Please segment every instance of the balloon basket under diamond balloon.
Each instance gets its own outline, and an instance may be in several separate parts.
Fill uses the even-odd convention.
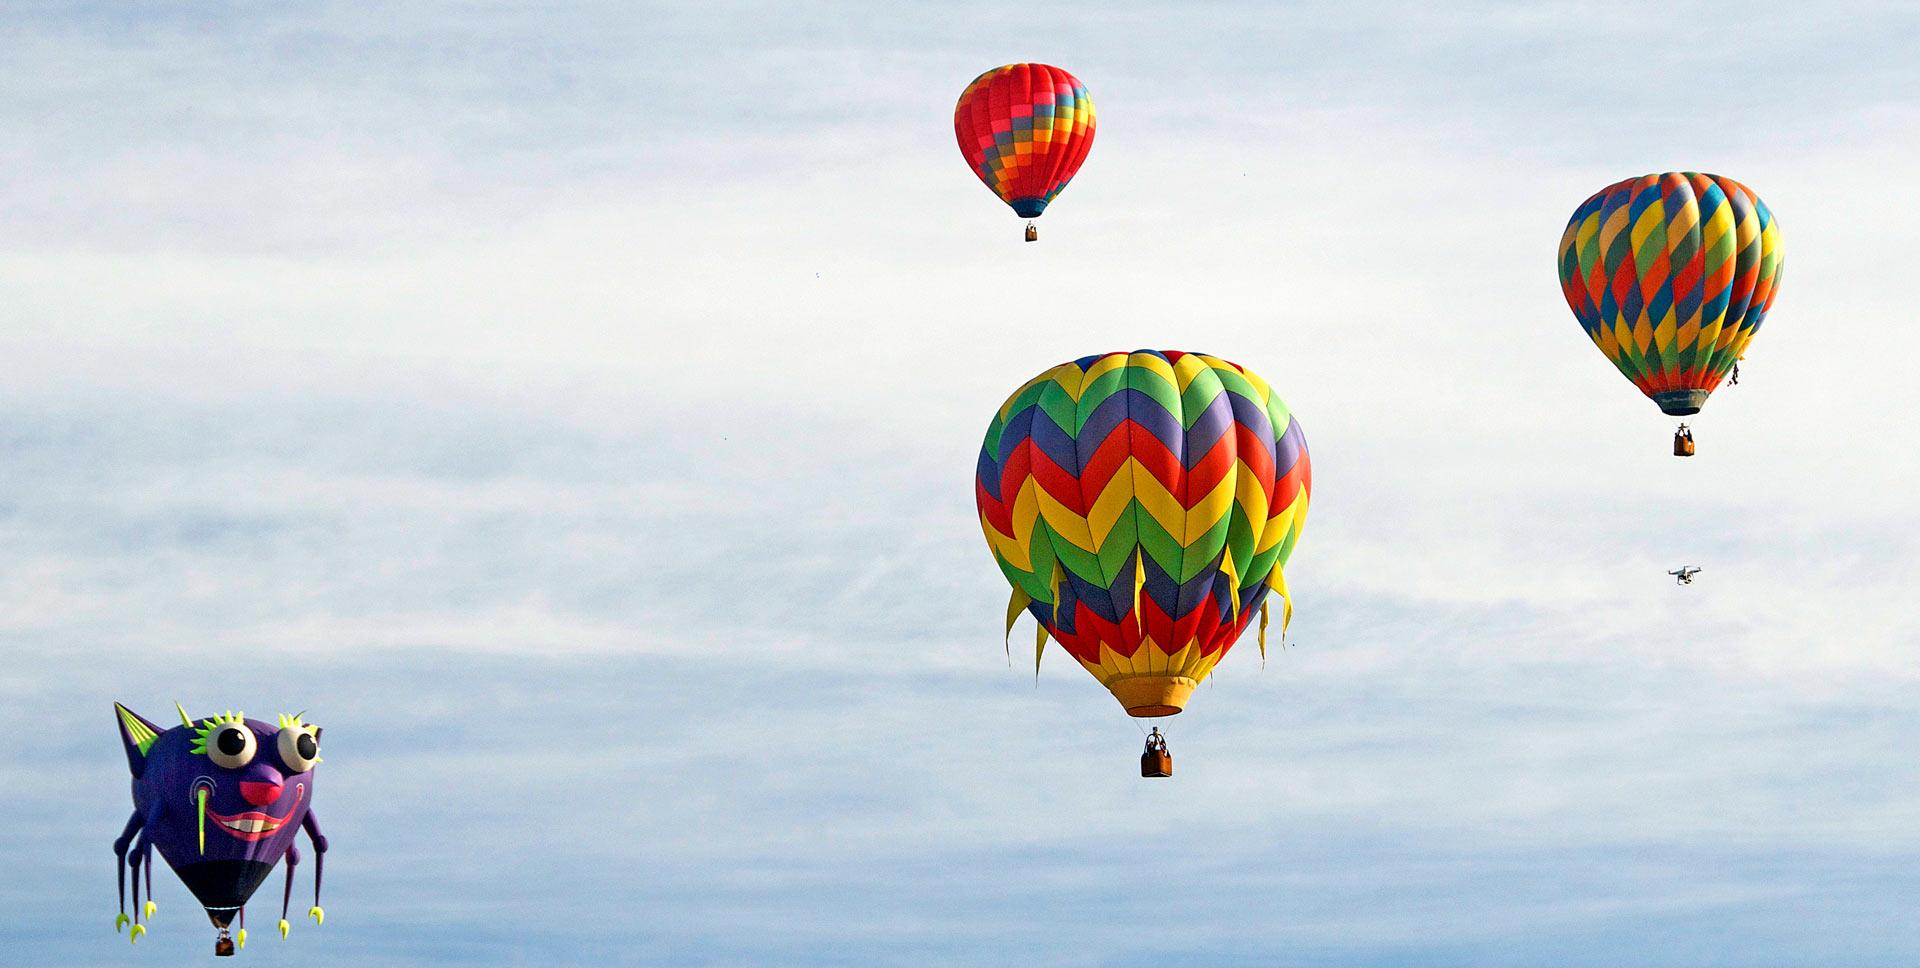
[[[1674,434],[1673,449],[1674,455],[1680,457],[1689,457],[1696,454],[1696,446],[1692,432],[1686,424],[1681,424]]]

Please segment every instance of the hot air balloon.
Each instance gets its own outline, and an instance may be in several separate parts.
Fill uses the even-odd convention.
[[[1620,181],[1598,192],[1577,208],[1564,231],[1559,250],[1559,274],[1565,299],[1594,344],[1666,414],[1692,416],[1741,359],[1776,297],[1782,264],[1781,233],[1772,213],[1748,187],[1720,175],[1669,171]],[[1692,432],[1683,423],[1675,438],[1675,455],[1693,454]]]
[[[319,900],[323,862],[328,845],[311,810],[314,768],[318,763],[321,728],[304,722],[299,715],[282,715],[272,724],[229,712],[195,721],[180,709],[181,725],[164,730],[116,702],[115,711],[133,779],[134,812],[115,844],[121,903],[116,932],[131,923],[130,941],[147,933],[142,920],[153,915],[151,855],[154,847],[193,893],[218,931],[215,954],[231,955],[246,943],[244,905],[282,857],[288,861],[279,931],[284,939],[290,930],[286,915],[300,853],[294,842],[296,833],[304,828],[314,848],[314,903],[308,912],[318,925],[325,919]],[[132,870],[134,913],[129,919],[124,905],[127,871]],[[148,901],[140,902],[143,865]],[[228,932],[237,918],[238,938]]]
[[[1256,615],[1263,656],[1271,592],[1281,598],[1283,634],[1292,609],[1282,571],[1304,526],[1311,485],[1310,463],[1301,427],[1263,379],[1236,364],[1203,354],[1143,350],[1090,356],[1054,367],[1027,382],[1004,403],[989,427],[977,464],[976,501],[987,544],[1013,589],[1006,613],[1007,634],[1023,609],[1037,621],[1035,665],[1050,636],[1112,693],[1131,717],[1176,715]]]
[[[965,88],[956,105],[954,120],[959,149],[976,175],[1019,216],[1027,219],[1026,240],[1035,241],[1038,234],[1033,222],[1070,181],[1086,157],[1095,136],[1095,109],[1085,86],[1070,73],[1047,64],[1009,64],[983,73]]]

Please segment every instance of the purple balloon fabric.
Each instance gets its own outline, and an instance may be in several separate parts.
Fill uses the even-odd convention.
[[[131,924],[133,941],[145,933],[143,917],[152,915],[152,852],[155,848],[199,901],[220,933],[216,951],[227,954],[228,928],[238,919],[241,945],[245,943],[244,906],[283,856],[289,862],[279,930],[287,934],[286,910],[300,853],[294,842],[304,827],[315,850],[314,906],[308,912],[319,923],[325,915],[319,906],[322,861],[328,845],[311,810],[321,728],[284,714],[273,724],[230,713],[193,720],[181,709],[182,725],[164,730],[116,702],[115,711],[132,775],[134,812],[114,846],[121,889],[121,910],[115,929]],[[125,880],[132,871],[134,912],[130,919],[125,910]],[[141,896],[143,866],[148,899],[143,909]]]

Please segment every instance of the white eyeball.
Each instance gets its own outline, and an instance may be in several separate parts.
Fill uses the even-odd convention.
[[[277,752],[282,764],[294,773],[303,773],[312,769],[319,759],[319,729],[308,724],[279,730],[277,741]]]
[[[257,742],[252,730],[243,723],[225,723],[217,726],[208,736],[206,743],[206,754],[216,765],[229,769],[238,769],[247,766],[253,759],[257,750]]]

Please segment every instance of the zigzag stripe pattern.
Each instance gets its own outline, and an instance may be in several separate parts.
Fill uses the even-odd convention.
[[[1727,177],[1690,172],[1670,172],[1623,180],[1593,195],[1574,212],[1560,242],[1558,267],[1564,298],[1593,342],[1642,392],[1660,402],[1660,395],[1698,391],[1700,401],[1717,386],[1750,344],[1777,295],[1782,265],[1781,232],[1770,210],[1749,188]]]
[[[1070,181],[1089,152],[1095,133],[1095,110],[1085,85],[1067,71],[1044,64],[1010,64],[985,72],[968,85],[957,102],[954,119],[958,147],[977,176],[1021,217],[1036,218]]]
[[[1263,379],[1236,364],[1202,354],[1145,350],[1090,356],[1052,368],[1025,384],[1003,405],[987,431],[976,474],[976,501],[985,538],[1015,593],[1039,624],[1104,685],[1130,675],[1171,675],[1203,680],[1275,590],[1286,597],[1282,572],[1303,528],[1311,487],[1311,467],[1301,427]]]

